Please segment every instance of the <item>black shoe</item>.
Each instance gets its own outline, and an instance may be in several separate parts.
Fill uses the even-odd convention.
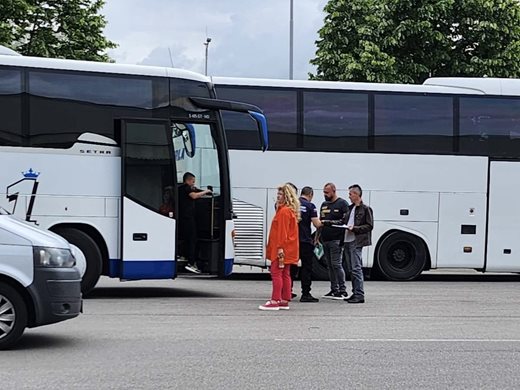
[[[313,296],[309,294],[304,294],[306,295],[302,295],[300,299],[300,302],[319,302],[319,299],[314,297]]]
[[[293,300],[296,296],[297,298],[297,294],[293,293],[291,293],[291,297]]]
[[[337,300],[342,300],[347,299],[348,295],[346,292],[338,292],[333,294],[331,298]]]
[[[321,297],[324,298],[332,299],[334,295],[334,291],[330,290],[332,291],[330,291],[326,294]]]
[[[365,301],[364,296],[357,295],[353,295],[350,297],[345,299],[346,302],[351,303],[364,303]]]

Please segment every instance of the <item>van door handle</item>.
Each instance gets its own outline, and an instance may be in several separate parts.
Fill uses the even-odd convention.
[[[148,237],[147,238],[147,233],[133,233],[133,240],[136,241],[147,241]]]

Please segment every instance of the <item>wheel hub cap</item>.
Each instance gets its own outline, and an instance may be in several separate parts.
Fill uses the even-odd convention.
[[[0,294],[0,339],[6,337],[10,332],[13,328],[15,323],[15,311],[13,306],[11,302],[7,298]]]
[[[402,262],[406,260],[407,256],[406,257],[406,252],[402,249],[396,249],[394,253],[394,260],[397,262]]]

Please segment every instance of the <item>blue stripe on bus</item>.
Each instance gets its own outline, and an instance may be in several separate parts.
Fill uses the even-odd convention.
[[[224,275],[227,276],[231,275],[231,274],[233,270],[234,259],[232,258],[228,259],[225,259],[224,262]]]
[[[170,260],[138,261],[125,261],[123,269],[121,266],[123,262],[119,259],[110,259],[109,264],[109,277],[119,277],[123,279],[172,279],[176,277],[176,261]]]
[[[176,261],[126,261],[124,267],[125,275],[121,274],[121,259],[110,259],[109,264],[109,271],[108,276],[114,278],[118,277],[125,279],[172,279],[176,277]],[[228,276],[232,274],[234,262],[233,258],[224,259],[224,275]]]

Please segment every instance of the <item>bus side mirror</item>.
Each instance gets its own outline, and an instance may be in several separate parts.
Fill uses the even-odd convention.
[[[182,147],[185,153],[189,158],[193,158],[195,156],[196,146],[196,134],[195,129],[193,125],[188,123],[172,123],[172,135],[174,139],[178,139],[180,137],[182,140]]]
[[[200,108],[218,110],[224,110],[234,112],[248,113],[253,118],[257,124],[260,135],[260,138],[262,151],[266,151],[268,148],[268,130],[266,118],[263,114],[261,109],[256,106],[250,104],[231,101],[216,99],[193,97],[188,97],[191,103]]]
[[[252,111],[248,111],[249,115],[254,119],[257,124],[258,129],[260,138],[261,146],[262,151],[265,152],[268,148],[269,143],[268,140],[268,130],[267,121],[264,115],[258,112]]]
[[[186,128],[182,132],[182,136],[184,147],[186,153],[189,158],[193,158],[195,154],[196,148],[196,138],[194,126],[191,124],[185,124]]]

